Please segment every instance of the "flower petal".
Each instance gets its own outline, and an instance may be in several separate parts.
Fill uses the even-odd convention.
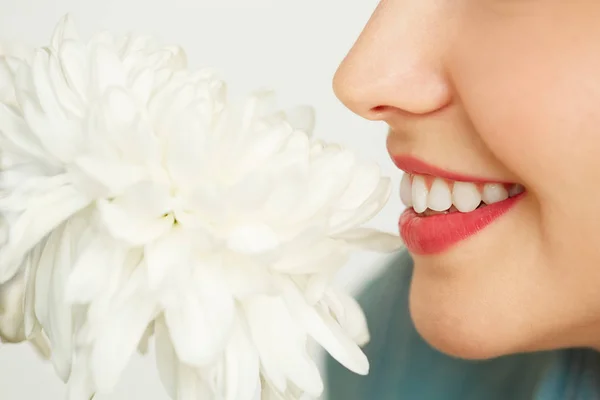
[[[13,108],[0,102],[0,138],[1,136],[4,151],[15,151],[33,158],[44,159],[46,156],[45,152],[36,136],[32,134],[23,117]]]
[[[65,298],[67,280],[72,267],[72,258],[74,243],[81,233],[77,230],[68,222],[62,230],[60,240],[54,254],[54,264],[48,292],[48,312],[47,323],[42,326],[50,341],[52,352],[52,362],[62,378],[65,382],[71,372],[73,345],[73,317],[71,306]],[[43,256],[51,257],[51,253]],[[53,234],[61,231],[55,230]]]
[[[73,19],[70,14],[65,14],[61,19],[57,25],[52,36],[51,45],[54,49],[58,49],[62,43],[66,40],[79,40],[79,36]]]
[[[75,93],[80,101],[86,101],[88,97],[89,67],[88,69],[89,62],[87,58],[87,50],[84,44],[79,41],[73,40],[66,40],[61,44],[58,55],[63,72],[71,90]]]
[[[116,203],[104,200],[99,200],[97,204],[100,214],[105,225],[115,239],[120,239],[133,246],[139,246],[150,242],[156,239],[170,230],[174,222],[174,218],[172,214],[150,218],[139,215],[132,215],[132,212]]]
[[[271,227],[263,223],[241,224],[237,226],[228,234],[227,247],[233,251],[245,254],[253,254],[262,253],[276,248],[281,243],[277,234]]]
[[[190,365],[202,366],[213,361],[223,350],[229,338],[234,316],[234,301],[218,277],[206,270],[201,283],[197,282],[187,291],[180,294],[178,299],[172,304],[168,304],[165,308],[165,318],[174,347],[180,360]]]
[[[356,228],[334,236],[335,239],[342,240],[348,244],[356,247],[360,249],[365,250],[384,253],[385,252],[393,252],[399,250],[403,245],[401,238],[399,236],[369,228]]]
[[[100,232],[95,231],[93,236],[87,244],[79,253],[74,260],[73,268],[67,279],[65,291],[66,299],[73,304],[87,304],[97,297],[101,292],[106,290],[110,282],[115,279],[115,272],[122,270],[128,254],[127,248],[117,241]]]
[[[135,352],[140,341],[149,324],[155,318],[157,307],[155,301],[145,288],[146,277],[142,268],[137,268],[130,276],[120,293],[117,294],[110,317],[105,319],[102,326],[96,326],[97,330],[91,353],[90,364],[94,382],[99,391],[109,391],[113,389],[131,357]]]
[[[178,274],[182,266],[189,263],[192,250],[192,242],[190,236],[180,227],[176,225],[170,232],[160,237],[154,241],[146,245],[144,250],[150,288],[155,289],[165,285],[177,282],[177,277],[169,277],[169,275]]]
[[[367,221],[377,214],[384,206],[388,200],[391,192],[391,182],[389,178],[382,178],[379,183],[376,189],[366,201],[357,210],[343,211],[339,211],[333,214],[330,219],[330,235],[334,236],[352,228],[356,227]]]
[[[13,226],[9,243],[0,249],[0,283],[5,282],[13,276],[18,269],[19,262],[26,253],[54,228],[71,216],[88,205],[90,201],[71,186],[62,186],[44,195],[40,198],[19,216]]]
[[[253,344],[249,339],[246,332],[238,325],[233,331],[229,344],[226,349],[224,356],[225,372],[224,377],[225,381],[224,400],[253,400],[257,386],[260,386],[259,363],[259,359],[254,348]]]
[[[24,269],[26,282],[25,289],[26,291],[23,304],[24,314],[24,322],[25,334],[27,338],[31,338],[41,331],[41,326],[35,314],[36,280],[39,263],[43,248],[43,241],[31,251],[27,257],[29,258],[29,267]]]
[[[308,305],[297,287],[291,281],[283,281],[282,284],[285,290],[284,295],[287,306],[291,313],[314,339],[329,352],[329,354],[348,369],[360,375],[367,375],[369,368],[369,363],[367,358],[361,350],[344,332],[339,325],[334,321],[332,317],[313,308]]]
[[[94,82],[95,95],[102,95],[109,87],[125,87],[127,83],[127,77],[121,61],[116,53],[115,49],[110,48],[107,44],[96,44],[92,49],[91,56],[92,62],[90,63],[92,77],[91,82]]]
[[[243,304],[254,343],[258,349],[263,370],[273,385],[281,392],[285,392],[287,388],[287,379],[307,392],[319,396],[323,390],[323,383],[318,369],[307,353],[306,335],[302,326],[298,325],[292,318],[283,301],[279,297],[256,296]]]
[[[0,286],[0,342],[7,342],[17,343],[26,339],[24,327],[24,311],[22,307],[25,290],[26,278],[25,271],[30,267],[30,258],[26,257],[23,264],[21,273]]]
[[[73,368],[73,372],[69,379],[67,387],[67,400],[90,400],[94,397],[96,390],[91,374],[91,371],[89,367],[89,351],[78,351],[75,357],[74,356],[75,362]]]
[[[351,210],[359,208],[377,188],[381,178],[381,168],[376,164],[366,165],[355,168],[353,172],[351,181],[338,201],[336,208],[343,210]]]
[[[169,335],[168,329],[163,316],[159,316],[155,321],[155,341],[156,363],[160,379],[167,393],[172,399],[176,399],[177,391],[177,379],[179,363]]]
[[[326,296],[325,303],[329,305],[329,308],[340,325],[355,342],[360,346],[366,345],[370,340],[370,335],[365,314],[356,300],[347,294],[340,291],[329,290]]]

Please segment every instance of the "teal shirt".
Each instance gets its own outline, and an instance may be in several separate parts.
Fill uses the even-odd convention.
[[[359,302],[365,311],[371,334],[371,341],[364,349],[371,362],[370,374],[366,376],[358,376],[346,370],[332,359],[327,359],[327,391],[329,400],[585,400],[600,399],[600,355],[593,350],[576,349],[513,355],[485,361],[467,361],[444,355],[428,345],[415,330],[408,312],[408,294],[412,271],[412,261],[408,253],[401,253],[379,278],[374,280],[359,297]]]

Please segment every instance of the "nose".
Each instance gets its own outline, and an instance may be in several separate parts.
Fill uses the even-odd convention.
[[[384,120],[392,113],[400,112],[413,115],[429,114],[445,107],[452,100],[449,80],[444,69],[444,59],[450,35],[450,17],[442,4],[453,3],[436,0],[382,0],[358,39],[338,69],[333,80],[334,91],[339,99],[351,110],[362,117],[373,120]]]

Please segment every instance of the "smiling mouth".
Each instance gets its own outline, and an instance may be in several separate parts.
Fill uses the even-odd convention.
[[[498,203],[521,194],[526,191],[522,185],[514,183],[490,183],[455,181],[433,176],[427,175],[405,173],[402,179],[400,190],[401,201],[408,208],[412,208],[418,216],[424,217],[454,213],[468,213],[492,204]]]

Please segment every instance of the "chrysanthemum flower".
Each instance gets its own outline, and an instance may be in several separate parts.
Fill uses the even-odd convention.
[[[353,372],[366,374],[369,363],[359,347],[369,338],[363,314],[351,297],[330,287],[332,279],[354,248],[391,252],[400,246],[398,237],[361,227],[385,205],[391,185],[375,165],[360,163],[350,151],[310,138],[314,114],[305,106],[286,112],[275,111],[271,92],[257,92],[240,108],[227,103],[225,85],[211,70],[188,70],[185,54],[179,47],[163,47],[150,37],[99,34],[84,43],[67,16],[59,24],[49,46],[35,51],[31,57],[0,58],[0,147],[2,151],[0,212],[8,228],[7,242],[0,248],[0,284],[25,274],[24,325],[27,338],[43,332],[50,342],[53,363],[60,377],[67,381],[70,400],[88,400],[95,391],[111,391],[133,353],[154,335],[158,370],[166,388],[173,399],[295,399],[304,393],[316,397],[324,390],[319,371],[307,352],[310,337]]]

